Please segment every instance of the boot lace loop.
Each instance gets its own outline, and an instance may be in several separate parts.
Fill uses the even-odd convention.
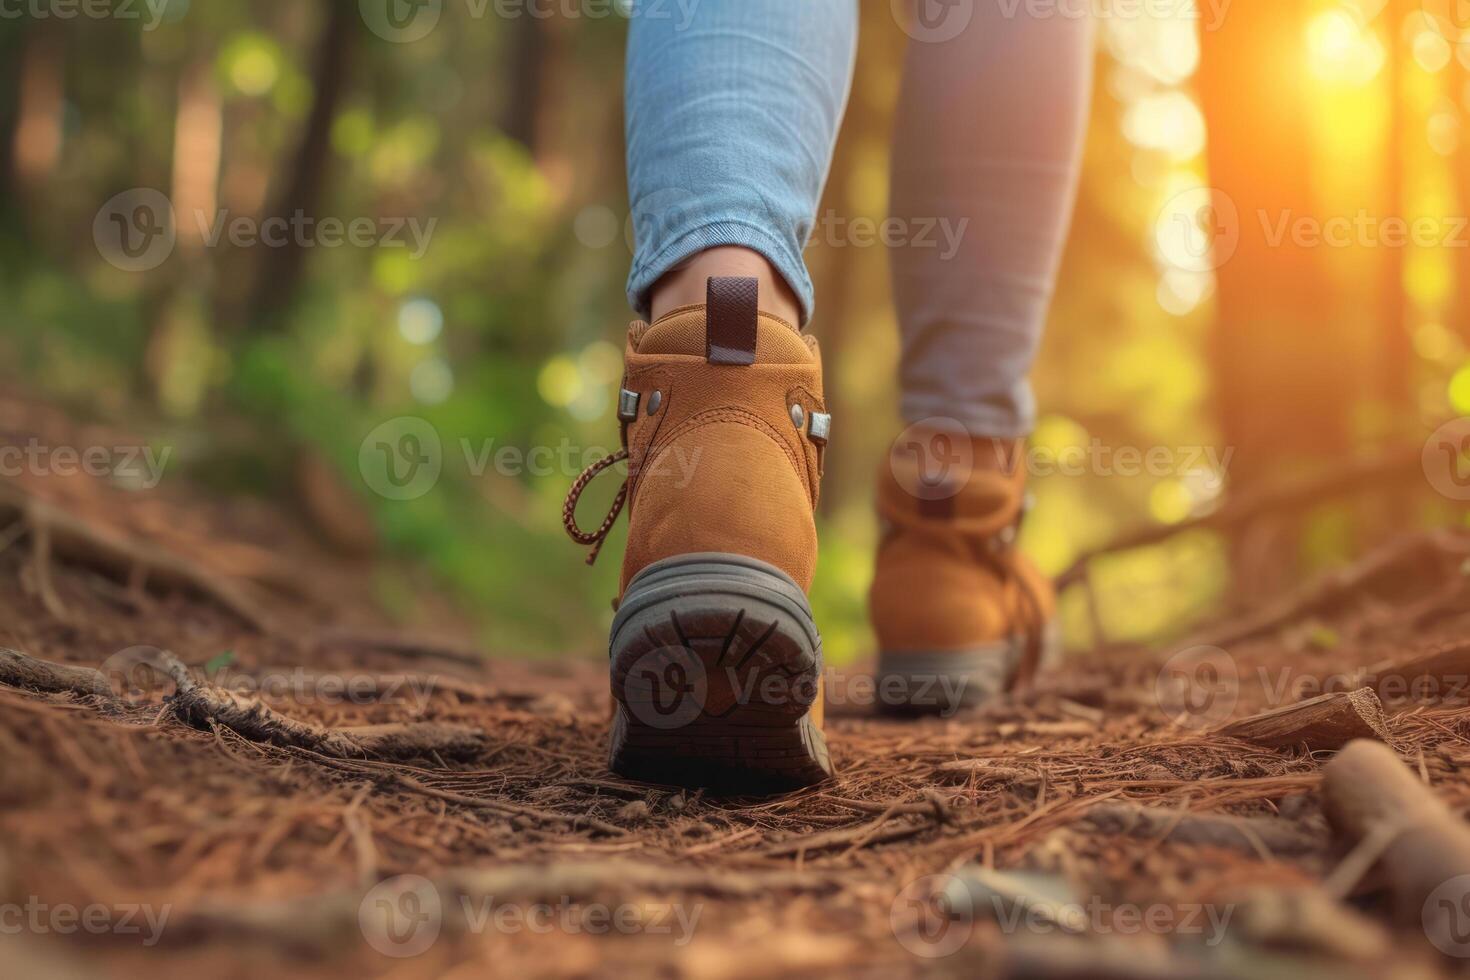
[[[587,565],[593,565],[607,537],[626,503],[629,491],[628,479],[624,479],[607,515],[596,529],[590,532],[582,530],[577,523],[575,511],[582,492],[602,471],[628,458],[628,450],[623,448],[590,465],[578,476],[569,489],[563,508],[564,527],[575,542],[582,545],[590,545],[592,549],[586,560]]]

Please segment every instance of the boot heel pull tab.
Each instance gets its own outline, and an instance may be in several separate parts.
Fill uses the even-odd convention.
[[[710,277],[707,282],[706,333],[706,350],[708,363],[726,365],[750,365],[755,363],[757,334],[759,280],[752,277]]]

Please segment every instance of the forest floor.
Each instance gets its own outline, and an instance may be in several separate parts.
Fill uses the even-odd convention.
[[[1456,811],[1470,805],[1470,713],[1446,670],[1422,668],[1426,653],[1457,661],[1470,625],[1463,535],[1408,536],[1350,569],[1201,632],[1207,651],[1181,658],[1134,649],[1081,655],[977,716],[916,721],[880,719],[863,702],[860,674],[830,673],[828,737],[837,774],[829,784],[779,798],[733,800],[624,781],[606,771],[607,673],[598,659],[552,663],[480,658],[448,628],[430,639],[390,629],[361,563],[332,556],[296,520],[258,503],[222,502],[172,483],[139,495],[88,477],[0,479],[0,649],[0,735],[0,977],[428,977],[646,975],[712,978],[806,974],[1082,977],[1429,977],[1452,973],[1470,940],[1428,936],[1417,907],[1377,888],[1390,839],[1353,846],[1324,816],[1324,766],[1350,733],[1390,743],[1417,778]],[[10,399],[0,401],[3,442],[90,445],[113,438]],[[1303,724],[1288,707],[1333,686],[1382,694],[1333,699]],[[1288,709],[1286,721],[1219,730],[1271,707]],[[1383,679],[1431,677],[1436,686],[1403,691]]]

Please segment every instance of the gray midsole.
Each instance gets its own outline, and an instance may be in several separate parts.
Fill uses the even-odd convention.
[[[773,606],[785,612],[804,629],[812,649],[820,649],[820,638],[809,603],[803,591],[787,574],[775,566],[747,556],[719,553],[692,553],[661,560],[640,571],[629,584],[610,630],[610,647],[614,646],[621,631],[633,618],[653,605],[682,597],[714,594],[747,598]]]
[[[970,690],[982,695],[988,695],[1005,687],[1017,669],[1024,653],[1025,641],[1023,637],[1014,637],[958,650],[880,651],[875,674],[880,683],[886,678],[894,678],[907,683],[943,678],[950,681],[981,682]],[[1046,624],[1043,640],[1041,666],[1052,666],[1059,658],[1061,649],[1060,634],[1056,622]]]

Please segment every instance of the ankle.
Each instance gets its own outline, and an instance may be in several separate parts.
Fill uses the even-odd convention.
[[[759,253],[742,247],[724,246],[699,253],[661,278],[651,291],[651,319],[655,321],[672,310],[685,306],[705,304],[708,278],[719,276],[753,277],[759,280],[759,310],[784,320],[798,330],[801,319],[801,309],[795,294],[787,282],[767,259]]]

